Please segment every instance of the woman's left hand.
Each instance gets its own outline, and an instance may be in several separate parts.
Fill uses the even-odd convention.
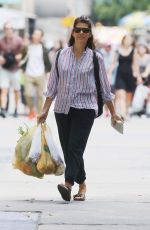
[[[112,123],[115,124],[116,122],[120,122],[123,123],[124,121],[123,117],[121,115],[115,114],[111,116]]]

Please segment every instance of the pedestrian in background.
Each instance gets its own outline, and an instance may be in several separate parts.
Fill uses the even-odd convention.
[[[114,66],[114,59],[116,55],[116,51],[115,53],[113,46],[110,42],[105,42],[100,50],[102,52],[104,60],[105,67],[109,82],[110,82],[111,87],[111,91],[114,92],[114,85],[116,72],[114,71],[116,67],[116,62]],[[109,117],[110,114],[108,109],[106,105],[105,106],[105,116],[108,117]]]
[[[92,31],[92,24],[89,18],[82,16],[75,19],[68,47],[62,49],[58,61],[58,65],[59,81],[56,66],[56,61],[54,61],[47,86],[47,90],[45,94],[46,98],[41,114],[38,117],[38,123],[43,123],[46,119],[52,102],[56,96],[56,98],[54,110],[59,134],[60,141],[63,152],[66,165],[65,174],[65,184],[58,184],[58,189],[63,199],[70,202],[71,196],[71,189],[75,182],[79,184],[78,194],[74,195],[74,200],[79,201],[85,200],[86,186],[85,179],[86,181],[86,174],[84,164],[83,155],[90,132],[95,118],[98,112],[97,93],[94,74],[93,53],[94,47]],[[112,102],[113,98],[109,82],[107,78],[102,56],[100,53],[96,52],[100,70],[99,75],[102,88],[102,96],[104,103],[106,103],[110,111],[114,123],[121,119],[116,113]]]
[[[138,84],[136,88],[131,107],[130,112],[131,115],[136,115],[140,116],[144,114],[145,114],[148,116],[150,116],[150,98],[150,56],[147,42],[142,38],[138,40],[136,44],[136,59],[137,65],[136,72],[133,74],[137,77],[138,81]]]
[[[14,90],[15,100],[15,105],[14,116],[17,117],[18,115],[18,110],[17,112],[18,107],[18,103],[20,95],[20,76],[19,63],[22,57],[23,42],[21,38],[15,34],[12,25],[8,22],[4,24],[4,35],[0,40],[0,63],[2,67],[0,71],[0,78],[1,98],[1,115],[4,119],[6,116],[6,110],[8,97],[8,93],[10,88],[10,86],[12,86]]]
[[[135,73],[133,74],[136,75],[139,81],[139,83],[143,83],[148,80],[147,79],[150,73],[149,72],[150,60],[150,56],[148,48],[148,46],[147,42],[143,39],[142,38],[138,40],[136,44],[136,56],[137,68]]]
[[[134,93],[136,86],[136,78],[133,74],[136,67],[136,61],[134,45],[134,39],[132,35],[129,34],[124,36],[121,42],[121,44],[118,51],[118,66],[116,75],[115,90],[116,99],[115,100],[116,107],[118,112],[126,119],[128,114],[128,110],[131,104]]]
[[[27,49],[27,53],[25,59],[24,67],[23,67],[25,71],[25,96],[27,105],[29,108],[29,113],[28,115],[30,119],[35,118],[36,114],[41,112],[43,101],[43,92],[45,84],[46,77],[46,73],[49,72],[51,67],[48,55],[48,52],[44,45],[42,41],[44,33],[41,29],[35,29],[32,35],[32,39]]]
[[[27,54],[28,47],[30,43],[29,35],[26,34],[23,38],[23,41],[24,47],[22,51],[22,59],[19,64],[21,72],[20,83],[21,88],[20,90],[21,98],[21,102],[23,106],[23,111],[22,111],[24,115],[28,115],[29,112],[28,107],[26,102],[25,91],[25,81],[26,77],[25,74],[25,70]]]
[[[49,51],[49,58],[51,63],[52,63],[55,57],[56,52],[61,49],[65,47],[64,41],[63,40],[60,40],[56,41]]]

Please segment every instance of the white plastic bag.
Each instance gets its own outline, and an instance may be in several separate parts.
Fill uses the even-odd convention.
[[[65,168],[64,163],[61,157],[54,141],[52,135],[50,127],[46,124],[42,124],[38,126],[37,127],[32,138],[32,140],[31,147],[29,152],[28,159],[29,160],[37,165],[37,170],[42,173],[47,174],[63,175]]]
[[[149,115],[150,115],[150,101],[148,101],[146,107],[146,114]]]
[[[146,99],[148,94],[150,91],[150,89],[148,87],[141,84],[142,85],[138,85],[135,91],[135,92],[132,103],[131,112],[139,112],[143,110],[145,99]]]
[[[33,176],[39,178],[43,178],[44,174],[39,172],[37,169],[36,165],[37,164],[31,161],[33,160],[29,160],[29,153],[32,142],[33,137],[37,127],[36,125],[30,128],[25,124],[26,129],[23,128],[25,127],[19,127],[19,134],[21,135],[18,141],[17,142],[15,149],[15,152],[12,164],[15,169],[19,169],[20,170],[27,175]]]
[[[57,161],[61,160],[61,158],[59,154],[59,152],[56,146],[56,144],[55,144],[53,139],[51,130],[49,126],[47,125],[46,124],[46,129],[45,134],[46,140],[52,156],[55,161]]]
[[[32,162],[37,162],[40,157],[41,151],[41,126],[39,125],[36,129],[33,136],[31,146],[29,153],[28,158],[31,159]]]
[[[57,171],[56,169],[55,175],[62,175],[64,173],[65,167],[64,168],[64,163],[59,153],[59,150],[57,148],[52,136],[51,130],[49,126],[47,125],[46,124],[45,136],[47,144],[49,148],[52,159],[54,160],[57,166]]]

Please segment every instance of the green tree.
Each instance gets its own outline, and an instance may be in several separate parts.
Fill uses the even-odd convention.
[[[145,10],[150,11],[150,0],[95,0],[93,1],[92,18],[95,22],[98,21],[102,22],[105,25],[116,25],[119,19],[124,16],[135,11],[143,11]]]

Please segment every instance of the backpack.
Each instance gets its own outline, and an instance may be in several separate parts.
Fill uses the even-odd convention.
[[[101,85],[99,75],[99,65],[97,55],[96,57],[96,53],[97,52],[93,51],[93,57],[94,71],[95,83],[97,91],[97,95],[98,111],[98,115],[95,117],[100,117],[98,116],[102,115],[103,111],[103,105],[104,105],[102,97],[101,89]],[[55,67],[56,65],[56,70],[58,78],[59,79],[58,63],[58,59],[62,49],[58,50],[58,52],[56,58]]]

